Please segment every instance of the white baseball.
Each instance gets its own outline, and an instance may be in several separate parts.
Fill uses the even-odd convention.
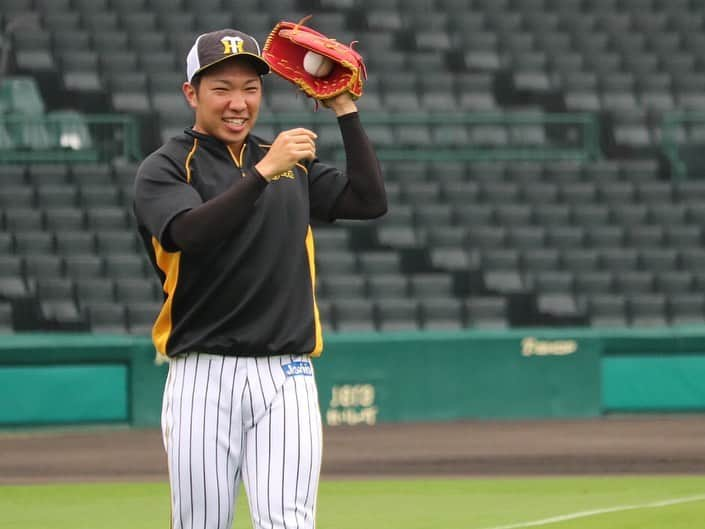
[[[315,77],[324,77],[330,74],[333,67],[333,63],[330,59],[326,57],[311,51],[309,51],[304,55],[303,62],[303,67],[306,72]]]

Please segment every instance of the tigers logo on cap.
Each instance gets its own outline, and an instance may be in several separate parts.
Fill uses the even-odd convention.
[[[242,53],[243,51],[244,42],[242,38],[235,36],[227,36],[220,39],[224,47],[223,54],[228,55],[234,53]]]
[[[209,67],[229,58],[238,56],[248,58],[260,75],[268,74],[270,69],[267,63],[262,59],[260,47],[255,38],[237,30],[231,29],[223,29],[199,35],[187,56],[187,80],[191,82],[194,76]]]

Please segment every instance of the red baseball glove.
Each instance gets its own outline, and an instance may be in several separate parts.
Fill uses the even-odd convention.
[[[262,53],[263,57],[273,71],[296,85],[309,96],[318,100],[328,99],[347,91],[356,99],[362,95],[364,82],[367,76],[363,60],[359,53],[352,48],[354,42],[347,46],[304,25],[310,16],[296,23],[285,21],[278,22],[267,37]],[[331,72],[323,77],[314,77],[303,68],[304,56],[309,50],[331,60],[333,64]]]

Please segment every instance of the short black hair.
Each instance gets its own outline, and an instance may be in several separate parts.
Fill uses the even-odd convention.
[[[201,73],[196,73],[192,78],[190,82],[190,83],[193,87],[195,91],[196,93],[197,91],[198,93],[202,78]]]

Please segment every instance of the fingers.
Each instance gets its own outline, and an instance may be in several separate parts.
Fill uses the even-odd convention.
[[[316,156],[316,140],[317,136],[313,131],[303,128],[297,128],[283,131],[277,136],[264,157],[258,165],[258,169],[263,176],[267,179],[290,169],[298,162],[302,160],[313,160]]]
[[[280,142],[283,149],[293,163],[302,159],[313,159],[316,155],[316,143],[317,135],[313,131],[303,128],[297,128],[284,131],[275,139],[275,144]]]

